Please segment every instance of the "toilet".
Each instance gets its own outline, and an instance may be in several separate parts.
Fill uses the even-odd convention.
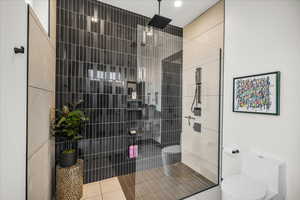
[[[178,162],[180,162],[181,158],[181,146],[179,145],[171,145],[173,146],[168,146],[162,149],[162,158],[164,170],[164,174],[167,176],[171,176],[173,175],[171,169],[170,170],[170,165],[174,164]]]
[[[283,194],[282,194],[284,190],[283,183],[281,182],[283,174],[283,163],[274,159],[268,157],[262,156],[257,153],[251,152],[244,155],[242,162],[242,167],[241,174],[233,175],[223,179],[222,186],[222,200],[283,200]]]

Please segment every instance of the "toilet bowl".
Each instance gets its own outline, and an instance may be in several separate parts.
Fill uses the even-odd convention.
[[[181,158],[181,146],[179,145],[171,145],[173,146],[168,146],[162,149],[162,158],[164,170],[164,174],[167,176],[171,176],[173,175],[171,170],[169,166],[175,163],[180,162]]]
[[[242,169],[240,174],[225,177],[222,183],[222,200],[282,200],[284,195],[280,194],[283,190],[283,184],[281,180],[283,172],[283,163],[274,159],[262,156],[258,154],[251,152],[244,155],[242,162]]]

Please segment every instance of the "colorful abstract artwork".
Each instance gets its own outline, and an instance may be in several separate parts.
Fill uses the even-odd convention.
[[[257,113],[264,114],[279,115],[279,104],[280,72],[271,72],[273,73],[268,73],[249,76],[234,78],[234,86],[233,107],[233,111],[238,112]]]

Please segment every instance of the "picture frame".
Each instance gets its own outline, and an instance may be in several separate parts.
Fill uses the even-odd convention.
[[[279,71],[274,71],[276,72],[265,73],[246,76],[238,77],[233,78],[233,112],[244,113],[260,114],[271,115],[280,115],[280,75],[281,75]]]

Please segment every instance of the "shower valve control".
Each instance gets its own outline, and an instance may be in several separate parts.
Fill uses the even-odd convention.
[[[189,115],[190,116],[185,116],[186,119],[188,119],[188,123],[190,126],[190,123],[191,125],[190,120],[195,120],[195,118]]]

